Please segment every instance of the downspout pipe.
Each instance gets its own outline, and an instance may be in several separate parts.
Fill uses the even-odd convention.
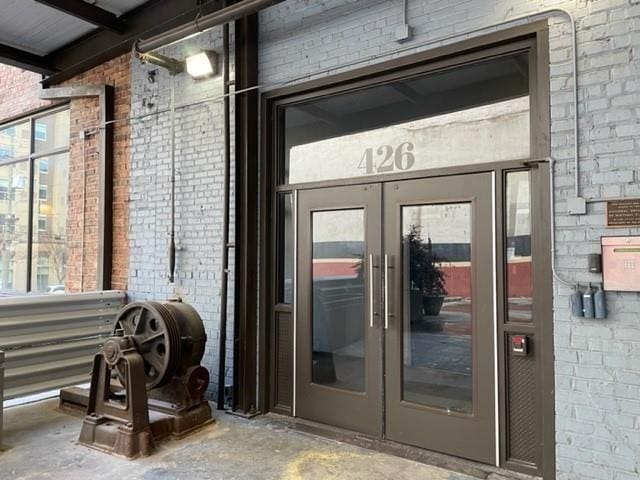
[[[244,0],[232,5],[224,7],[220,10],[204,16],[196,18],[193,22],[176,27],[163,33],[138,42],[137,46],[137,50],[142,53],[146,53],[176,42],[214,27],[229,23],[255,13],[270,6],[280,3],[285,0]]]

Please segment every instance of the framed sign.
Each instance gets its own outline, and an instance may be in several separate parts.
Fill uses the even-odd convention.
[[[629,199],[610,201],[606,202],[606,223],[608,228],[621,228],[640,227],[640,198],[636,199]]]

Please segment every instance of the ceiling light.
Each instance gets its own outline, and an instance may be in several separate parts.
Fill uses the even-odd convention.
[[[217,74],[217,55],[215,51],[205,51],[192,55],[186,58],[186,70],[189,75],[195,79],[200,79],[213,76]]]

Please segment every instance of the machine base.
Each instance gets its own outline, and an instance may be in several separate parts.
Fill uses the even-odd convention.
[[[78,443],[116,456],[133,459],[139,456],[146,456],[150,455],[154,448],[152,435],[150,430],[146,430],[134,432],[132,427],[128,424],[102,416],[88,416],[84,419]]]
[[[210,405],[207,401],[190,409],[180,409],[175,406],[159,400],[149,399],[149,417],[150,431],[132,432],[131,428],[119,421],[105,417],[87,416],[83,423],[79,443],[114,455],[132,459],[141,455],[146,456],[152,452],[154,443],[167,439],[178,439],[214,422]],[[71,387],[60,390],[59,407],[70,413],[85,416],[90,394],[89,388]]]

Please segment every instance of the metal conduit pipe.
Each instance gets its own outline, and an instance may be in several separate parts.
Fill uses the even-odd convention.
[[[168,279],[171,284],[175,283],[176,250],[175,237],[175,226],[176,208],[175,195],[176,173],[175,146],[175,75],[171,75],[170,80],[170,171],[170,222],[169,242],[168,253]]]
[[[285,0],[244,0],[207,15],[197,18],[193,22],[179,26],[160,34],[139,42],[136,49],[141,53],[145,53],[184,39],[189,36],[200,33],[213,27],[225,24],[255,13],[270,6],[280,3]]]
[[[554,176],[555,160],[551,157],[548,158],[549,168],[549,190],[550,212],[550,222],[551,220],[550,231],[551,255],[552,259],[551,264],[553,277],[560,283],[575,289],[577,288],[577,282],[563,278],[557,271],[557,255],[555,229],[556,225],[555,222],[555,187]]]
[[[229,239],[230,195],[230,164],[231,160],[230,145],[230,106],[229,89],[230,85],[229,76],[229,26],[226,22],[223,26],[223,90],[224,98],[223,102],[224,108],[224,167],[223,198],[222,255],[221,278],[222,282],[220,296],[219,351],[217,397],[216,401],[218,410],[224,410],[224,397],[226,373],[226,344],[228,277],[228,257],[231,246]]]

